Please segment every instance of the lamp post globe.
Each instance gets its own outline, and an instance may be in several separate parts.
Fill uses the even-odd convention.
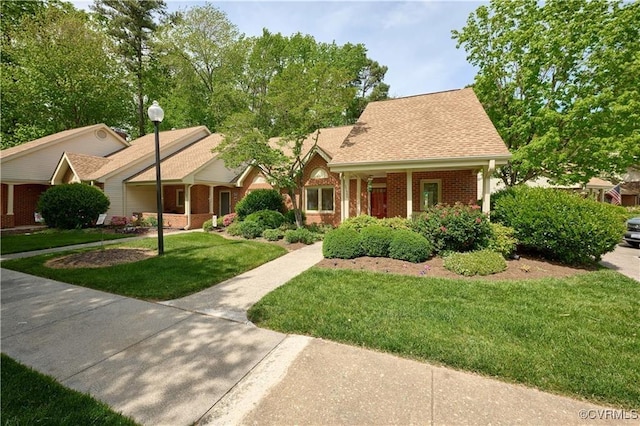
[[[156,174],[156,186],[158,234],[158,255],[164,255],[163,230],[163,221],[162,212],[163,208],[162,197],[162,188],[160,164],[159,124],[164,119],[164,112],[156,100],[152,104],[148,109],[148,118],[154,123],[155,137],[155,152]]]

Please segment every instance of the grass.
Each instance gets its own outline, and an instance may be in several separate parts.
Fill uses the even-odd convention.
[[[161,257],[156,256],[137,262],[100,268],[54,269],[44,266],[46,261],[69,253],[60,253],[43,255],[27,258],[3,261],[1,267],[125,296],[149,300],[169,300],[194,293],[251,269],[280,256],[287,252],[284,248],[270,244],[241,240],[229,240],[215,234],[199,233],[189,233],[165,237],[165,254]],[[157,239],[149,238],[115,245],[109,247],[132,247],[157,249]]]
[[[266,296],[249,310],[249,318],[260,326],[283,332],[309,335],[390,352],[403,356],[476,372],[558,393],[622,407],[637,409],[640,404],[640,287],[637,282],[613,271],[598,271],[563,279],[496,281],[424,278],[366,272],[313,268]]]
[[[130,237],[131,235],[124,234],[106,233],[103,234],[101,230],[96,229],[74,230],[63,231],[51,229],[25,234],[3,235],[0,241],[0,254],[4,255],[14,253],[25,252],[50,248],[108,240]]]
[[[89,396],[67,388],[63,386],[50,377],[41,374],[18,363],[2,353],[1,360],[1,408],[3,425],[57,424],[62,425],[137,425],[134,421],[113,411],[106,405]]]

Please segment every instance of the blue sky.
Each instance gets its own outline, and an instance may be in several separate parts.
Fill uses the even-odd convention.
[[[483,3],[476,1],[266,1],[220,1],[211,3],[227,14],[230,21],[237,26],[240,32],[250,36],[260,35],[263,28],[288,36],[297,32],[312,35],[318,41],[339,43],[363,43],[368,51],[368,56],[389,68],[385,80],[391,86],[390,95],[399,97],[459,88],[472,83],[476,70],[467,63],[465,50],[456,49],[455,41],[451,39],[451,30],[463,28],[469,14]],[[202,1],[166,0],[170,11],[185,9],[191,6],[206,4]],[[76,7],[86,8],[93,2],[75,0]]]

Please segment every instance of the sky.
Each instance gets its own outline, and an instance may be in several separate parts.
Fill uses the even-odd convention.
[[[466,51],[456,48],[456,43],[451,37],[451,31],[463,27],[470,13],[484,3],[476,1],[374,1],[367,0],[351,1],[227,1],[210,2],[215,6],[226,13],[229,21],[236,25],[240,32],[248,36],[260,36],[263,28],[288,36],[298,32],[311,35],[319,42],[328,42],[362,44],[367,48],[368,57],[389,68],[384,81],[391,86],[389,93],[394,98],[461,88],[473,82],[476,71],[466,60]],[[187,9],[192,6],[205,5],[204,1],[165,0],[170,11]],[[93,1],[74,0],[75,7],[86,9]]]

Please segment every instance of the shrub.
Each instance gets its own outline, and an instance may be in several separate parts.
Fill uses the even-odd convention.
[[[154,216],[151,216],[141,219],[141,224],[146,227],[157,228],[158,222],[157,218]],[[164,217],[163,220],[164,222]]]
[[[277,211],[269,210],[263,210],[256,212],[252,213],[243,220],[246,222],[256,222],[260,224],[264,229],[274,229],[279,227],[285,222],[285,218],[283,214]]]
[[[415,263],[419,263],[428,259],[433,254],[433,247],[430,241],[418,233],[408,230],[399,229],[393,232],[391,241],[389,245],[389,257],[394,259],[403,260]]]
[[[465,276],[482,275],[488,275],[504,271],[507,267],[506,261],[501,254],[491,250],[485,249],[484,250],[462,253],[453,253],[444,259],[443,265],[446,269]]]
[[[291,224],[295,224],[296,223],[295,216],[295,210],[291,209],[291,210],[286,211],[285,216],[286,222]],[[304,225],[306,221],[306,215],[304,211],[301,211],[302,223]]]
[[[230,225],[226,227],[226,231],[228,235],[233,236],[238,236],[242,235],[241,229],[240,227],[241,223],[239,222],[234,222],[230,224]]]
[[[262,234],[262,237],[269,241],[277,241],[283,238],[285,232],[279,229],[265,229]]]
[[[437,252],[448,251],[465,252],[485,248],[491,235],[491,230],[488,217],[482,213],[479,206],[456,203],[454,206],[440,205],[432,208],[417,216],[411,223],[413,230],[420,233],[434,244],[434,248]]]
[[[282,195],[277,190],[269,189],[259,189],[251,192],[236,204],[235,209],[239,220],[242,220],[252,213],[264,210],[270,210],[282,212],[284,211],[284,204]]]
[[[372,225],[362,229],[360,233],[361,235],[362,247],[366,255],[373,257],[389,257],[389,246],[391,242],[394,231],[392,228],[379,225]]]
[[[84,184],[76,183],[72,184],[55,185],[46,190],[40,197],[37,208],[48,226],[63,229],[74,229],[86,227],[93,225],[100,214],[107,212],[110,204],[108,197],[98,188]]]
[[[113,216],[110,221],[110,225],[114,227],[123,227],[129,224],[129,218],[126,216]]]
[[[363,252],[360,235],[359,232],[353,229],[340,227],[327,233],[324,238],[323,247],[323,255],[327,258],[337,258],[350,259],[362,256]]]
[[[560,190],[545,188],[532,188],[523,186],[500,198],[496,204],[492,219],[514,229],[516,238],[523,249],[535,252],[547,258],[569,264],[587,263],[600,260],[603,254],[614,249],[624,233],[624,224],[620,214],[620,209],[615,206],[583,198],[576,194]]]
[[[308,245],[313,243],[319,239],[319,235],[316,234],[305,228],[298,228],[294,230],[289,230],[284,233],[284,238],[287,243],[295,243],[300,242]]]
[[[392,218],[383,218],[378,220],[378,222],[381,226],[388,227],[394,229],[398,229],[411,230],[411,220],[409,219],[398,217],[394,217]]]
[[[223,218],[222,222],[224,227],[227,227],[236,221],[237,215],[236,213],[230,213],[228,214],[223,216]]]
[[[380,219],[371,216],[365,215],[359,215],[361,216],[351,217],[345,220],[340,226],[340,228],[347,229],[351,229],[356,231],[360,231],[364,228],[374,225],[379,225]]]
[[[490,250],[500,253],[504,258],[508,258],[515,252],[518,242],[518,241],[514,236],[515,230],[511,228],[498,223],[491,223],[492,235],[489,240],[487,248]]]
[[[213,225],[213,221],[214,220],[210,219],[206,221],[205,221],[203,225],[203,229],[205,232],[209,232],[213,230],[214,229]]]
[[[239,222],[238,226],[239,232],[241,236],[247,239],[253,239],[261,236],[265,229],[261,223],[253,221],[242,221],[244,222]]]

